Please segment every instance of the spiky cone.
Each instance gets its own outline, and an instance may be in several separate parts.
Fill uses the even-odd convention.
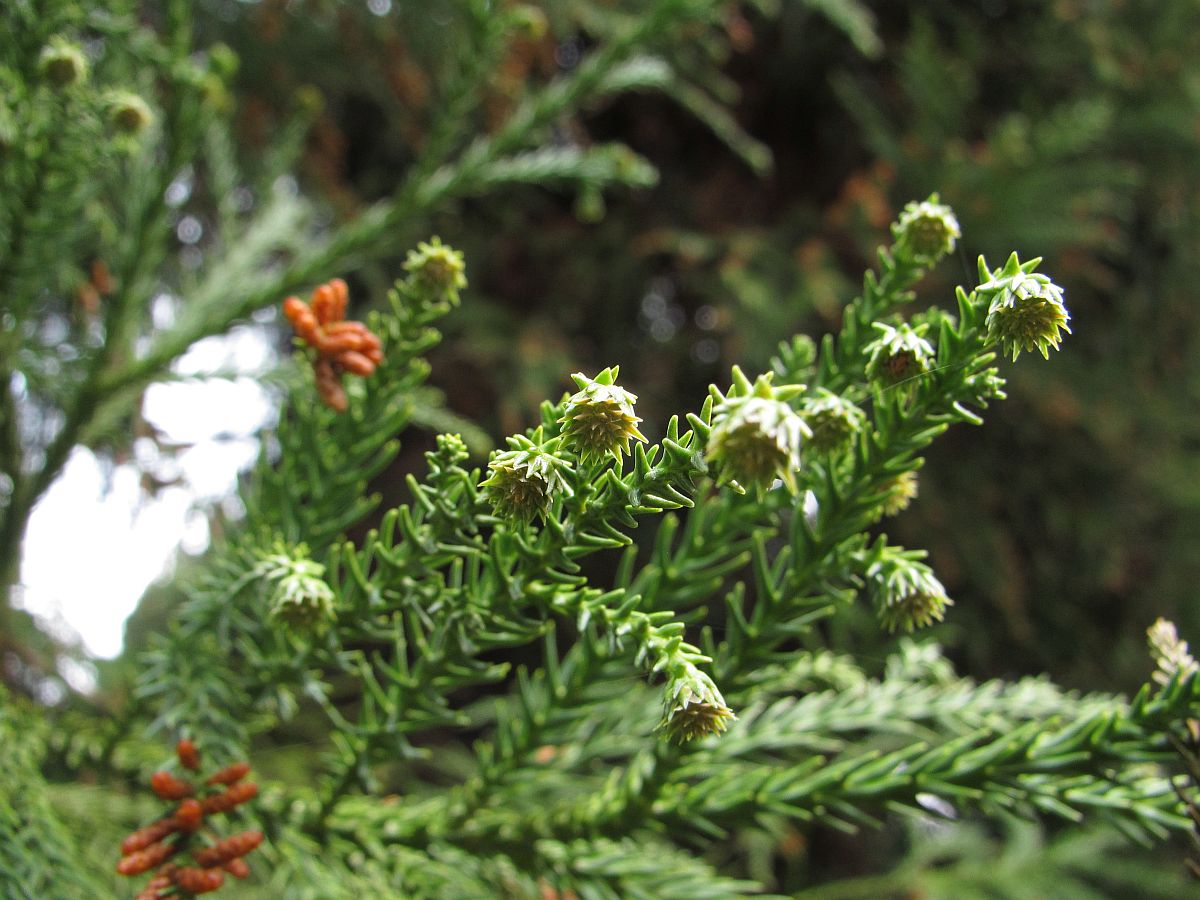
[[[897,242],[897,254],[906,254],[915,263],[926,266],[931,265],[953,251],[961,234],[959,224],[951,208],[938,202],[938,196],[935,192],[928,200],[907,203],[893,228],[893,234]]]
[[[154,115],[146,101],[139,95],[125,91],[118,91],[110,94],[107,99],[108,115],[109,121],[117,132],[129,136],[136,136],[141,134],[153,123]]]
[[[700,671],[691,669],[669,684],[666,692],[664,717],[659,727],[674,740],[681,743],[724,732],[736,717],[726,704],[720,692],[709,678]]]
[[[633,411],[637,396],[614,383],[620,368],[612,367],[601,371],[594,380],[578,372],[572,376],[580,390],[567,399],[563,417],[558,420],[562,427],[561,435],[565,445],[576,453],[584,463],[601,460],[611,455],[620,463],[623,454],[630,453],[630,440],[647,441],[636,426],[642,421]]]
[[[878,618],[882,626],[890,632],[901,630],[910,632],[943,620],[947,608],[953,604],[941,583],[927,566],[913,558],[914,553],[906,551],[898,555],[886,556],[873,563],[867,570],[866,575],[871,586]]]
[[[797,385],[785,390],[772,387],[770,375],[760,376],[752,386],[739,369],[734,369],[735,385],[728,396],[720,397],[713,410],[706,452],[706,459],[718,468],[718,484],[734,482],[741,487],[767,489],[779,478],[794,493],[797,489],[795,472],[800,468],[801,443],[812,435],[804,419],[785,402],[784,396],[802,389]]]
[[[460,291],[467,287],[464,258],[462,253],[442,243],[439,237],[435,236],[428,242],[420,242],[415,250],[410,250],[403,267],[418,286],[455,305],[460,302]]]
[[[270,618],[294,631],[305,633],[323,631],[336,616],[334,592],[324,579],[325,566],[309,558],[307,545],[288,546],[279,542],[274,552],[264,556],[257,568],[259,574],[274,585],[270,600]]]
[[[54,88],[65,88],[86,78],[88,70],[87,59],[81,47],[61,37],[54,37],[47,46],[42,49],[38,61],[38,71]]]
[[[868,357],[866,372],[869,378],[884,388],[904,388],[910,391],[915,385],[916,379],[929,371],[935,358],[933,346],[922,336],[922,328],[915,329],[906,323],[895,326],[877,322],[872,325],[879,333],[878,337],[863,348]]]
[[[324,632],[334,617],[331,609],[325,605],[316,602],[313,596],[294,598],[279,602],[271,609],[271,617],[273,621],[283,626],[290,631],[297,634],[319,634]]]
[[[332,597],[327,600],[316,594],[285,594],[278,591],[270,613],[272,619],[294,632],[300,633],[321,632],[335,617],[332,605]]]
[[[713,734],[720,734],[726,730],[730,722],[737,719],[730,708],[697,700],[681,706],[672,711],[665,724],[665,728],[674,740],[683,743]]]
[[[884,486],[885,493],[880,510],[881,516],[895,516],[909,507],[914,499],[919,496],[919,479],[916,471],[905,471],[888,480]]]
[[[1164,685],[1168,684],[1173,678],[1196,671],[1199,665],[1189,651],[1188,643],[1180,639],[1174,623],[1160,617],[1147,631],[1147,635],[1151,657],[1157,668],[1152,677],[1155,682]]]
[[[946,608],[954,603],[943,593],[935,591],[914,590],[897,597],[878,608],[877,613],[881,625],[889,632],[903,631],[908,632],[931,625],[944,619]]]
[[[545,520],[555,499],[574,496],[565,476],[570,469],[570,462],[550,450],[519,437],[512,439],[517,445],[512,449],[495,454],[488,466],[489,476],[479,486],[499,517],[528,523],[535,517]]]
[[[985,324],[989,341],[1000,344],[1003,353],[1015,361],[1022,351],[1031,352],[1035,350],[1048,360],[1050,349],[1058,349],[1063,331],[1070,333],[1069,314],[1065,306],[1062,289],[1046,276],[1034,271],[1039,259],[1022,264],[1014,252],[1002,269],[994,273],[989,272],[982,258],[979,263],[981,283],[974,292],[988,303]]]
[[[811,436],[806,445],[808,449],[823,454],[835,452],[846,447],[865,424],[865,415],[859,407],[836,394],[820,388],[814,395],[806,396],[802,404],[802,416],[811,431]]]

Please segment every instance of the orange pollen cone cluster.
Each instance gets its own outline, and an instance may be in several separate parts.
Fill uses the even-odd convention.
[[[292,295],[284,301],[283,310],[298,336],[318,352],[313,365],[318,393],[327,406],[339,412],[346,410],[347,400],[340,378],[343,372],[365,377],[371,375],[383,359],[381,340],[362,323],[344,320],[348,299],[348,287],[342,279],[335,279],[314,289],[310,305]]]
[[[218,840],[205,847],[195,847],[192,843],[207,816],[226,812],[258,795],[257,784],[241,780],[251,771],[248,763],[238,762],[217,771],[207,778],[200,789],[166,771],[154,772],[150,786],[161,799],[181,801],[174,812],[131,833],[121,844],[122,858],[116,867],[119,874],[133,876],[156,870],[152,879],[136,896],[136,900],[157,900],[161,897],[182,897],[211,892],[221,887],[227,873],[239,879],[248,877],[251,871],[243,858],[265,840],[261,831],[249,830]],[[183,738],[176,747],[181,767],[195,772],[200,769],[200,755],[193,742]],[[189,849],[196,865],[182,866],[167,860]]]

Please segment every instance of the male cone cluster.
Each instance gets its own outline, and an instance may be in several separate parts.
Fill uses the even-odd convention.
[[[134,900],[156,900],[162,896],[184,897],[211,892],[222,886],[226,873],[242,879],[249,875],[249,868],[243,858],[263,841],[263,833],[252,829],[221,839],[217,839],[203,847],[192,846],[208,816],[229,811],[257,795],[257,784],[243,780],[250,770],[249,763],[239,762],[219,770],[208,777],[201,788],[166,771],[155,771],[150,780],[151,788],[161,799],[180,802],[173,812],[130,834],[121,844],[122,858],[116,867],[119,874],[133,877],[155,869],[154,877]],[[200,756],[192,740],[181,739],[176,747],[180,765],[188,771],[199,771]],[[190,849],[195,865],[185,866],[168,860]]]
[[[310,305],[292,295],[284,301],[283,310],[298,336],[318,352],[313,364],[317,390],[323,402],[338,413],[347,409],[347,399],[340,377],[344,371],[364,377],[371,375],[383,359],[380,339],[362,323],[344,320],[348,299],[348,286],[344,280],[334,279],[314,289]]]

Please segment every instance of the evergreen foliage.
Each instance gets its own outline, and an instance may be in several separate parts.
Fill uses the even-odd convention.
[[[0,737],[6,756],[0,783],[0,795],[5,801],[0,810],[0,834],[4,835],[0,854],[0,883],[5,897],[30,899],[53,896],[103,896],[102,884],[87,869],[79,855],[78,848],[50,800],[39,766],[46,739],[47,722],[34,710],[21,706],[0,686]]]
[[[962,646],[976,664],[1003,671],[994,655],[997,620],[1008,651],[1001,657],[1024,668],[1053,669],[1076,684],[1132,685],[1140,675],[1140,633],[1161,613],[1194,631],[1198,614],[1189,589],[1196,577],[1196,509],[1190,429],[1194,401],[1185,389],[1193,359],[1197,219],[1190,204],[1196,193],[1195,134],[1188,128],[1200,106],[1195,90],[1197,37],[1188,3],[1102,3],[1092,6],[1069,3],[1011,4],[994,19],[979,14],[980,5],[938,4],[905,15],[891,48],[898,66],[883,77],[851,60],[833,81],[874,160],[874,188],[902,196],[936,187],[956,211],[972,248],[989,255],[1015,247],[1059,260],[1058,276],[1069,285],[1072,322],[1087,323],[1072,342],[1075,352],[1035,379],[1015,369],[1011,384],[1014,402],[999,410],[995,441],[958,437],[934,453],[922,503],[903,526],[928,537],[947,567],[963,573],[953,588],[979,601],[962,612]],[[978,449],[984,470],[1016,458],[1030,462],[985,499],[991,515],[958,500],[975,475],[943,461]]]
[[[561,116],[629,90],[670,90],[676,71],[655,49],[678,44],[688,28],[704,31],[719,7],[711,0],[660,0],[644,15],[609,22],[600,45],[575,69],[515,97],[501,125],[474,135],[490,66],[541,15],[522,6],[498,15],[485,2],[457,6],[468,39],[454,49],[422,150],[387,196],[330,228],[285,177],[316,104],[308,92],[276,147],[250,173],[241,172],[230,139],[226,80],[237,61],[221,44],[198,53],[192,34],[193,5],[185,0],[154,4],[20,0],[0,21],[5,100],[0,195],[0,290],[5,298],[0,377],[0,564],[5,593],[0,609],[10,609],[21,540],[30,513],[77,445],[102,449],[122,440],[147,384],[170,376],[171,366],[190,346],[276,304],[280,296],[334,272],[397,252],[397,235],[459,200],[522,184],[574,186],[597,192],[614,185],[647,186],[656,178],[653,167],[621,144],[552,144],[549,139]],[[112,118],[121,103],[146,120],[132,128]],[[89,63],[82,48],[86,38],[98,59]],[[71,76],[56,74],[65,63],[75,67]],[[172,231],[185,247],[173,254]]]
[[[944,810],[1107,820],[1132,838],[1160,837],[1191,824],[1160,764],[1176,757],[1168,736],[1200,704],[1200,677],[1182,666],[1130,701],[1104,695],[1074,696],[1042,680],[982,685],[957,677],[931,644],[904,643],[878,679],[822,649],[820,624],[865,593],[885,624],[924,625],[928,617],[910,598],[945,593],[916,554],[870,536],[895,478],[919,465],[919,453],[954,422],[979,423],[978,411],[1003,393],[992,350],[1003,340],[985,325],[994,280],[1007,270],[1033,273],[1037,261],[981,272],[984,291],[959,289],[957,317],[931,309],[922,323],[937,333],[936,365],[900,390],[870,381],[872,322],[898,322],[925,267],[900,232],[821,351],[785,341],[775,375],[752,384],[740,371],[682,424],[673,416],[658,443],[632,445],[631,459],[564,447],[559,433],[571,395],[545,407],[541,424],[510,441],[527,459],[554,458],[553,479],[531,461],[516,473],[541,483],[537,518],[488,499],[489,482],[454,435],[440,438],[423,479],[410,476],[411,502],[388,511],[359,544],[339,537],[371,508],[365,482],[395,451],[394,435],[410,420],[405,397],[426,373],[419,356],[438,339],[430,324],[450,307],[446,289],[413,272],[393,290],[390,312],[372,318],[386,359],[372,375],[353,384],[346,413],[312,402],[315,381],[300,380],[280,421],[278,463],[265,456],[241,497],[248,513],[216,550],[170,636],[146,660],[140,693],[158,709],[157,732],[196,734],[208,753],[231,758],[309,703],[327,715],[330,746],[314,789],[279,786],[260,816],[275,885],[289,896],[336,897],[367,889],[418,896],[531,895],[541,889],[595,896],[737,896],[767,887],[746,878],[731,880],[694,852],[742,828],[773,832],[814,823],[854,830],[888,811]],[[705,453],[723,397],[773,396],[786,405],[808,390],[800,377],[865,409],[865,420],[847,448],[787,460],[789,480],[740,492],[717,477],[739,448]],[[457,787],[411,784],[454,733],[484,733]],[[587,556],[616,552],[623,557],[615,584],[595,585],[581,567]],[[317,618],[272,616],[270,611],[305,594],[322,597]],[[669,513],[648,558],[631,542],[630,529]],[[490,684],[502,689],[494,709],[463,701]],[[528,646],[535,661],[514,667],[505,657]]]
[[[122,831],[165,818],[135,794],[149,780],[161,797],[184,798],[170,769],[191,768],[192,740],[215,766],[261,755],[262,796],[231,814],[264,838],[242,897],[717,898],[779,894],[828,899],[924,892],[932,897],[1089,895],[1136,888],[1148,896],[1183,896],[1181,879],[1151,868],[1129,848],[1195,829],[1200,671],[1169,622],[1151,630],[1154,677],[1133,696],[1066,690],[1045,677],[982,681],[960,675],[922,629],[960,612],[922,550],[906,549],[884,531],[912,498],[927,452],[954,424],[980,425],[1007,388],[998,356],[1070,358],[1067,294],[1017,252],[926,309],[913,309],[923,278],[971,232],[936,196],[905,207],[833,334],[784,338],[761,371],[741,370],[666,418],[637,413],[638,386],[615,365],[586,376],[486,458],[487,433],[425,384],[444,318],[473,303],[470,259],[435,237],[403,256],[437,210],[517,184],[574,187],[585,219],[607,188],[652,184],[654,167],[621,144],[562,139],[561,126],[580,110],[633,90],[667,93],[757,172],[770,167],[769,153],[727,111],[732,88],[716,68],[730,39],[727,4],[706,0],[561,5],[552,15],[583,29],[591,46],[564,72],[497,90],[489,81],[516,45],[560,24],[535,7],[474,2],[437,5],[453,37],[427,65],[431,101],[396,186],[339,221],[281,181],[316,105],[308,104],[260,174],[239,171],[226,102],[232,55],[218,45],[196,52],[191,6],[19,0],[0,22],[4,109],[21,141],[0,141],[0,341],[0,560],[8,593],[28,513],[76,446],[118,451],[145,389],[191,345],[324,280],[392,264],[406,273],[360,324],[328,311],[336,280],[288,312],[301,340],[276,379],[281,411],[240,491],[241,515],[227,519],[138,667],[135,692],[110,720],[79,699],[49,711],[1,687],[0,896],[62,898],[127,894],[112,868]],[[894,872],[814,885],[824,872],[797,861],[796,845],[821,832],[879,829],[899,820],[908,833]],[[373,490],[413,425],[441,432],[397,504]],[[809,1],[868,56],[880,47],[863,4]],[[53,662],[25,655],[13,684],[36,696]],[[190,218],[205,235],[199,256],[171,244]],[[0,638],[14,644],[8,595]],[[1194,780],[1186,789],[1171,779],[1181,762]],[[191,896],[203,882],[182,880],[177,895]],[[178,763],[162,751],[183,737]]]

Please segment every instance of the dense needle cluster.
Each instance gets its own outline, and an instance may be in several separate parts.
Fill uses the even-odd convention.
[[[137,895],[136,900],[156,900],[161,897],[186,897],[213,891],[222,886],[226,873],[238,878],[248,877],[250,869],[243,858],[263,841],[262,831],[249,830],[221,839],[209,833],[213,841],[206,846],[193,846],[208,816],[229,811],[257,796],[257,784],[243,780],[250,770],[248,762],[238,762],[219,770],[208,777],[201,788],[165,770],[155,771],[150,780],[151,788],[161,799],[179,803],[173,812],[131,833],[121,844],[122,858],[115,868],[119,874],[132,877],[157,869],[152,879]],[[176,748],[180,765],[187,771],[199,771],[201,758],[193,741],[182,738]],[[169,860],[190,849],[195,865],[181,865]]]
[[[323,402],[332,409],[340,413],[347,408],[347,396],[340,380],[343,372],[365,377],[371,375],[383,359],[381,340],[362,323],[344,320],[348,299],[348,287],[344,280],[335,279],[314,289],[310,306],[294,295],[284,301],[283,310],[298,336],[318,352],[313,364],[317,390]]]

